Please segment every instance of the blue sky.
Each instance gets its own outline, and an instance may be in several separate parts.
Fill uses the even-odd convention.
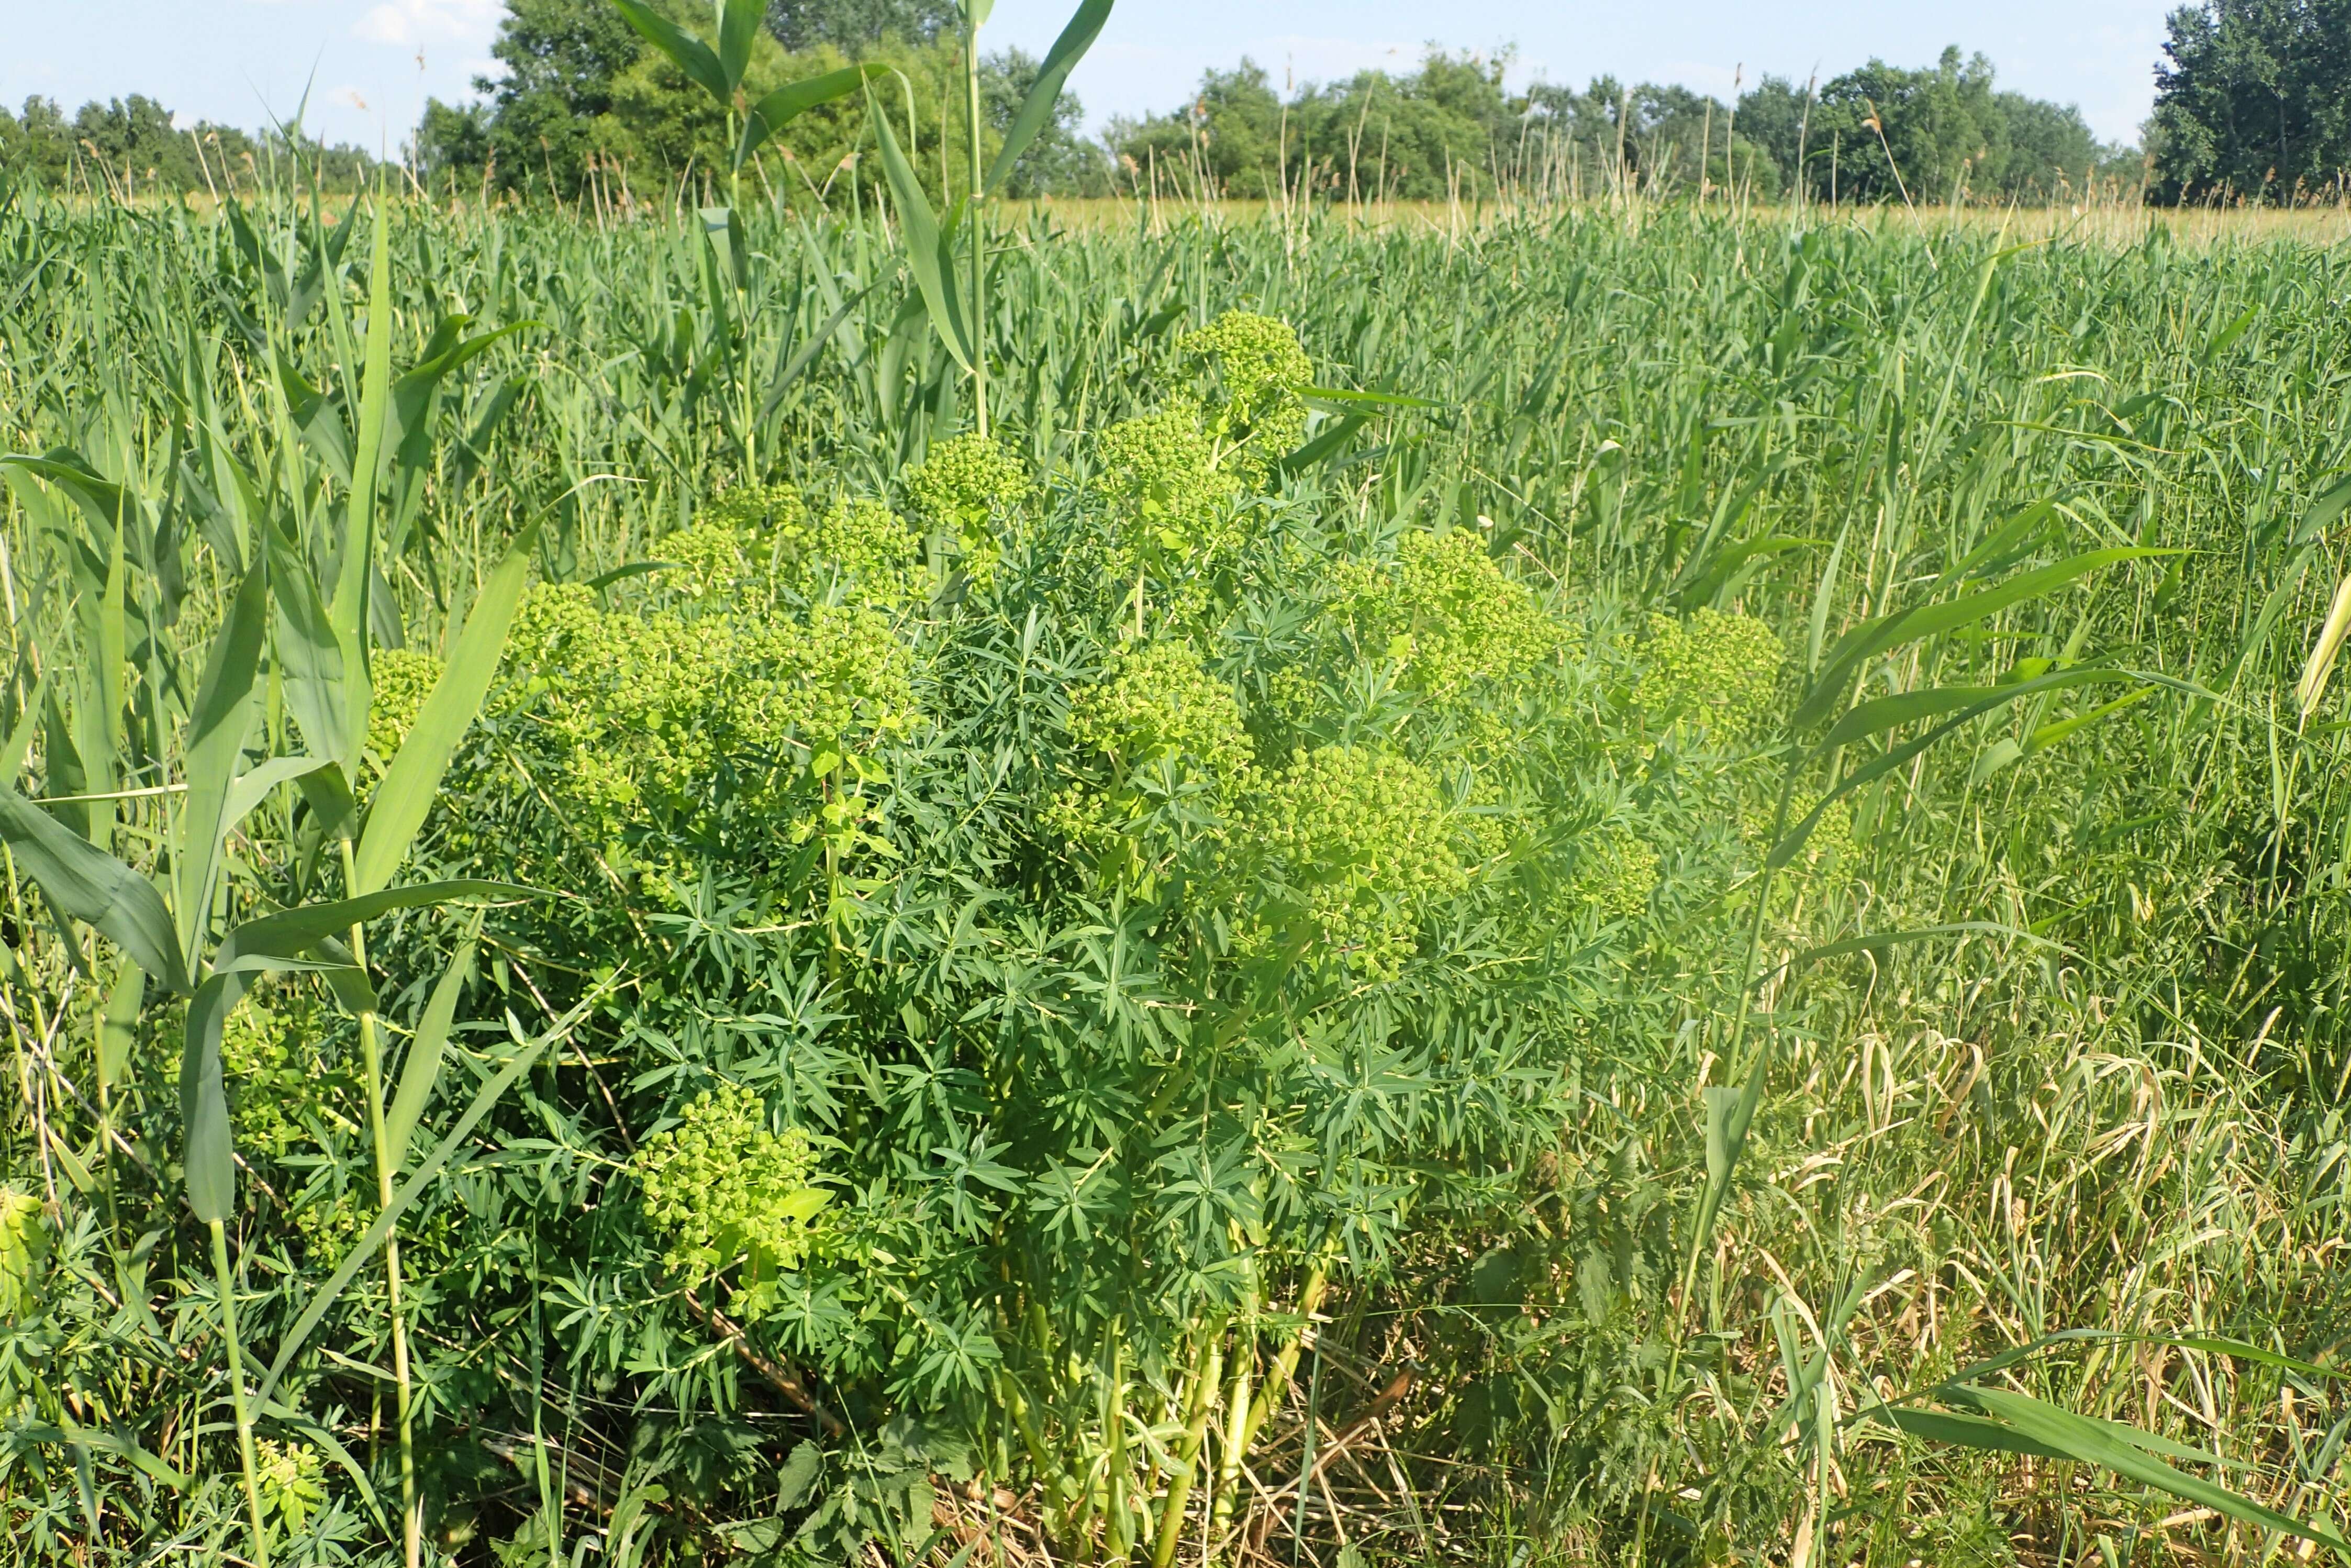
[[[2171,0],[1655,0],[1631,5],[1551,0],[1122,0],[1094,51],[1072,80],[1092,122],[1178,103],[1204,68],[1251,56],[1280,79],[1324,79],[1366,67],[1409,68],[1428,43],[1482,51],[1514,48],[1513,78],[1581,82],[1596,74],[1674,82],[1727,95],[1735,74],[1832,75],[1875,55],[1900,64],[1927,64],[1949,42],[1991,56],[2005,86],[2077,105],[2102,137],[2130,140],[2152,101],[2152,72]],[[308,124],[334,140],[395,151],[427,96],[465,98],[472,76],[486,70],[503,0],[0,0],[0,103],[40,93],[66,105],[142,90],[189,117],[254,126],[292,111],[314,78]],[[998,0],[983,42],[1043,50],[1075,0]]]

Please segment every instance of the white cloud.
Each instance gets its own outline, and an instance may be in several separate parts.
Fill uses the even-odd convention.
[[[499,0],[386,0],[367,11],[353,26],[355,35],[371,42],[402,47],[451,42],[476,45],[486,41],[494,34],[502,7]]]

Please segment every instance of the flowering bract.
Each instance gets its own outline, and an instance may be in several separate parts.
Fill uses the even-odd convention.
[[[1415,946],[1425,904],[1459,894],[1469,879],[1452,846],[1450,815],[1440,782],[1426,767],[1388,751],[1329,746],[1303,753],[1275,776],[1261,802],[1247,815],[1258,848],[1274,862],[1277,878],[1295,892],[1327,957],[1374,977],[1394,977]]]
[[[1478,536],[1463,529],[1441,535],[1416,531],[1404,536],[1393,569],[1343,562],[1335,571],[1339,591],[1332,612],[1349,627],[1363,654],[1394,664],[1405,684],[1440,703],[1459,697],[1480,684],[1499,681],[1521,674],[1573,642],[1573,630],[1546,612],[1529,591],[1504,575]]]
[[[768,1129],[766,1109],[758,1096],[742,1085],[725,1084],[699,1095],[680,1110],[678,1124],[648,1138],[630,1165],[641,1186],[644,1216],[665,1244],[664,1261],[691,1280],[740,1266],[732,1308],[754,1320],[769,1305],[777,1276],[800,1267],[811,1245],[810,1223],[830,1196],[810,1183],[816,1166],[807,1137],[796,1126],[778,1135]]]
[[[1664,718],[1686,717],[1728,736],[1752,731],[1771,709],[1787,654],[1772,627],[1752,617],[1701,606],[1681,622],[1660,613],[1651,617],[1646,652],[1649,672],[1638,689],[1643,706]]]
[[[1195,827],[1221,841],[1224,817],[1250,778],[1252,749],[1233,692],[1204,668],[1196,649],[1183,640],[1165,640],[1123,650],[1105,680],[1080,690],[1071,700],[1068,733],[1081,753],[1100,760],[1094,775],[1062,790],[1051,807],[1052,821],[1078,846],[1097,857],[1102,873],[1138,894],[1153,884],[1147,868]]]
[[[1178,344],[1179,353],[1214,361],[1226,400],[1214,411],[1212,428],[1219,445],[1227,450],[1228,463],[1253,482],[1260,482],[1272,464],[1297,447],[1305,434],[1306,409],[1297,392],[1311,382],[1311,366],[1293,328],[1278,319],[1238,309],[1226,312],[1208,327],[1188,335]]]
[[[443,674],[443,661],[436,656],[419,650],[379,650],[371,661],[371,696],[366,748],[380,767],[387,767],[398,753],[423,706]]]
[[[1034,487],[1029,470],[992,439],[969,433],[932,445],[924,462],[905,476],[906,492],[920,514],[952,537],[961,549],[965,569],[975,580],[985,582],[992,577],[1004,540]]]

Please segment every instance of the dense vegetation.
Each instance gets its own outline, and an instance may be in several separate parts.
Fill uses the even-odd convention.
[[[358,204],[330,222],[279,195],[204,214],[21,196],[0,214],[5,965],[11,1094],[0,1130],[0,1519],[26,1559],[360,1561],[490,1562],[1915,1563],[2248,1561],[2343,1529],[2351,911],[2338,580],[2351,455],[2339,247],[2000,246],[1989,235],[1594,209],[1446,234],[1272,225],[997,234],[984,295],[908,216],[586,224],[557,212]],[[987,436],[959,356],[989,369]]]

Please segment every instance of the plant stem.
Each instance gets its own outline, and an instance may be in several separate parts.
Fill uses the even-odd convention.
[[[412,1378],[402,1301],[399,1242],[395,1224],[383,1245],[393,1357],[401,1465],[403,1554],[406,1568],[421,1568],[421,1505],[415,1476],[412,1425]],[[383,1082],[377,1017],[371,1009],[360,1012],[360,1021],[371,1133],[381,1210],[390,1207],[393,1197],[393,1151],[389,1147],[385,1127]],[[364,976],[367,965],[363,926],[354,924],[350,938],[354,963]],[[346,889],[356,887],[351,841],[346,838],[341,845]]]
[[[268,1545],[258,1496],[257,1470],[251,1419],[246,1398],[242,1354],[235,1319],[233,1279],[223,1222],[214,1219],[208,1225],[224,1337],[228,1359],[233,1406],[255,1557],[262,1568],[268,1568]]]
[[[983,204],[979,93],[977,47],[977,27],[967,5],[964,54],[969,185],[967,199],[971,246],[972,346],[977,434],[989,435],[989,397],[987,360],[986,293],[987,245],[982,220]]]
[[[1221,1375],[1221,1323],[1212,1322],[1202,1335],[1202,1347],[1188,1399],[1184,1432],[1161,1515],[1153,1557],[1153,1568],[1171,1568],[1177,1546],[1187,1504]]]

